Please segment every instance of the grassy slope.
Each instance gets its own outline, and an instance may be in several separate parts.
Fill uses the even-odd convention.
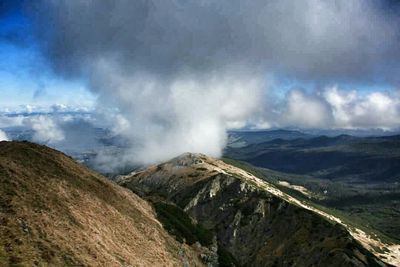
[[[167,234],[156,219],[153,211],[147,203],[134,194],[109,181],[105,178],[92,172],[63,154],[49,148],[25,142],[0,142],[0,265],[32,266],[37,265],[67,266],[96,265],[118,266],[123,265],[165,265],[169,266],[182,264],[182,256],[178,256],[179,251],[185,250],[185,256],[192,265],[198,263],[194,254],[189,248],[180,244]]]
[[[282,173],[262,168],[255,167],[245,162],[224,158],[225,162],[243,169],[274,184],[281,190],[299,199],[303,200],[344,220],[347,224],[352,225],[367,232],[376,234],[382,240],[391,243],[400,243],[400,204],[398,195],[384,193],[386,189],[380,190],[375,188],[369,189],[363,186],[351,185],[305,176]],[[315,194],[316,198],[310,199],[298,191],[279,185],[278,181],[287,181],[293,184],[302,185]],[[326,190],[326,194],[322,193]]]

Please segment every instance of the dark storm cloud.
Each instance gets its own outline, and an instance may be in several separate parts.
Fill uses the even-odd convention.
[[[98,57],[114,58],[126,71],[144,71],[168,76],[184,73],[202,73],[238,65],[249,68],[259,68],[303,79],[324,80],[369,81],[374,80],[390,82],[398,80],[399,73],[393,70],[400,67],[399,40],[399,24],[398,13],[386,12],[382,1],[248,1],[147,1],[42,1],[41,5],[36,6],[37,18],[41,21],[40,29],[46,31],[46,42],[49,55],[53,63],[60,71],[70,74],[83,69],[83,65]]]
[[[311,81],[322,85],[345,82],[368,84],[372,82],[394,84],[399,81],[400,54],[399,49],[400,33],[398,12],[387,12],[389,5],[382,1],[340,0],[269,1],[209,0],[184,1],[180,0],[124,0],[116,1],[62,0],[58,1],[45,0],[28,3],[29,12],[41,43],[42,51],[57,73],[69,78],[82,78],[91,90],[99,96],[99,107],[115,105],[120,112],[114,119],[118,133],[130,139],[135,146],[127,157],[143,163],[148,163],[163,160],[187,151],[207,153],[212,156],[219,156],[226,142],[226,128],[243,127],[250,120],[266,125],[313,127],[349,127],[368,126],[391,127],[398,126],[397,111],[390,113],[389,121],[378,125],[383,116],[369,116],[376,112],[380,114],[388,111],[387,107],[399,107],[398,95],[392,98],[385,94],[371,94],[366,97],[331,89],[322,91],[321,95],[309,94],[302,91],[290,91],[277,113],[264,103],[264,99],[271,77],[284,77],[299,81]],[[358,118],[352,118],[350,113],[358,111]]]

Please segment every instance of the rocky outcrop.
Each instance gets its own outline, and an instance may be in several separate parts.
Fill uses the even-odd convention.
[[[144,197],[154,197],[175,205],[183,210],[195,221],[214,234],[217,247],[220,265],[231,266],[381,266],[385,265],[357,242],[352,237],[343,226],[298,205],[273,186],[240,169],[200,154],[191,154],[187,153],[168,162],[119,178],[119,183]]]

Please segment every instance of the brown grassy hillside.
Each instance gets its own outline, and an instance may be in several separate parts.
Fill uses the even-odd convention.
[[[25,142],[0,142],[0,266],[14,265],[21,266],[130,266],[181,266],[185,263],[191,266],[199,265],[196,253],[190,248],[177,242],[167,234],[155,217],[154,211],[146,202],[128,190],[124,189],[82,166],[63,154],[47,147]]]

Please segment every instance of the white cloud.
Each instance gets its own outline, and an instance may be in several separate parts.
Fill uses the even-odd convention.
[[[118,102],[120,114],[116,115],[110,114],[114,121],[114,132],[119,133],[131,140],[133,146],[126,157],[130,157],[132,161],[143,163],[150,163],[165,160],[181,153],[189,151],[205,153],[216,157],[220,156],[226,141],[226,130],[229,125],[245,125],[247,119],[261,104],[260,92],[263,84],[256,78],[239,71],[204,77],[195,77],[177,79],[169,83],[150,76],[144,78],[120,75],[122,72],[109,65],[104,68],[101,64],[98,69],[98,77],[102,77],[97,88],[105,91],[103,103],[110,103],[114,100]],[[103,88],[104,84],[114,87],[114,94],[109,94],[109,87]]]
[[[323,129],[372,129],[395,130],[400,129],[400,93],[395,91],[372,91],[367,93],[356,90],[349,90],[341,89],[337,86],[331,86],[319,91],[309,93],[304,90],[295,89],[288,92],[284,99],[275,98],[274,105],[266,106],[262,113],[257,114],[255,118],[250,118],[251,126],[258,129],[276,127],[318,128]]]
[[[354,90],[350,91],[341,90],[336,87],[326,88],[324,95],[326,100],[331,106],[335,121],[334,126],[342,128],[377,128],[388,129],[400,127],[400,94],[393,92],[371,92],[366,94],[362,94]]]
[[[317,95],[307,94],[302,91],[298,90],[292,90],[288,95],[286,101],[286,108],[282,119],[284,124],[290,126],[295,126],[303,128],[322,128],[329,127],[332,122],[332,115],[329,107],[324,100],[318,97]]]
[[[8,141],[9,140],[5,132],[1,130],[0,131],[0,141]]]
[[[0,115],[0,128],[14,127],[17,126],[23,126],[24,122],[24,116],[20,115],[18,116],[14,116]]]
[[[106,115],[114,120],[114,132],[123,134],[133,144],[127,158],[142,163],[160,161],[186,151],[207,153],[219,157],[226,141],[226,129],[251,124],[258,126],[295,126],[304,128],[370,126],[376,125],[379,118],[374,118],[370,124],[363,122],[371,112],[389,112],[385,107],[398,105],[388,102],[384,95],[371,95],[369,99],[356,96],[355,102],[346,103],[341,95],[327,92],[309,93],[299,90],[291,91],[283,101],[264,99],[263,91],[271,73],[290,79],[309,80],[325,83],[337,80],[371,82],[376,76],[393,83],[399,80],[398,72],[387,70],[387,65],[396,70],[399,65],[398,42],[399,44],[398,17],[382,14],[380,6],[371,1],[322,1],[318,0],[298,1],[289,0],[273,1],[256,0],[252,1],[119,1],[111,3],[106,1],[43,1],[33,4],[33,23],[38,23],[42,51],[57,74],[65,78],[82,80],[98,97],[99,109],[116,108],[121,115]],[[381,125],[396,125],[396,119],[392,119]],[[50,20],[53,27],[46,27]],[[396,111],[388,117],[395,117]]]
[[[64,133],[54,120],[48,116],[42,115],[33,117],[29,117],[25,119],[25,123],[31,127],[34,130],[33,141],[42,143],[53,144],[61,141],[65,139]]]

